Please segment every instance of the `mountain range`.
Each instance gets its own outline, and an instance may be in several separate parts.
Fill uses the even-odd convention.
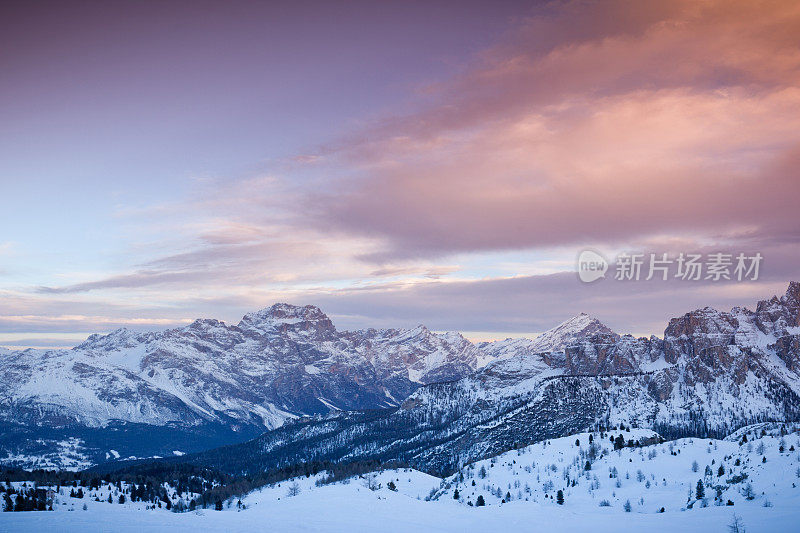
[[[79,468],[120,458],[167,456],[239,473],[317,459],[331,461],[369,460],[400,461],[429,472],[450,473],[466,463],[525,444],[611,424],[625,423],[657,430],[664,436],[722,436],[746,424],[768,420],[797,420],[800,415],[800,283],[792,282],[784,296],[760,302],[755,311],[739,307],[725,313],[706,307],[670,320],[662,337],[639,338],[618,334],[583,313],[533,339],[511,339],[474,345],[458,333],[434,333],[426,328],[338,331],[328,317],[316,307],[279,304],[246,316],[235,326],[212,320],[198,320],[187,326],[154,333],[137,333],[122,329],[105,336],[93,335],[74,349],[2,351],[0,359],[0,462],[11,465]]]

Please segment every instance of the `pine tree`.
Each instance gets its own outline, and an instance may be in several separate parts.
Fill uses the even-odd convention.
[[[705,497],[705,493],[704,486],[702,482],[702,480],[698,480],[698,482],[696,486],[696,499],[700,500],[704,498]]]
[[[563,505],[564,503],[564,495],[562,490],[558,490],[557,492],[556,499],[556,503],[560,505]]]
[[[482,495],[479,495],[477,499],[476,504],[477,507],[484,506],[485,506],[485,501]]]
[[[222,511],[223,509],[223,504],[221,500],[219,499],[217,499],[215,505],[215,510],[218,511]]]
[[[460,496],[458,489],[456,488],[454,491],[453,495],[453,499],[458,500]]]
[[[584,469],[585,471],[589,471],[592,469],[591,464],[591,463],[588,459],[585,464]]]

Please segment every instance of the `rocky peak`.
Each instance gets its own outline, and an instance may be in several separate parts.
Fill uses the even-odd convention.
[[[756,309],[755,316],[756,323],[758,327],[762,332],[780,337],[786,335],[788,328],[796,327],[800,325],[800,283],[792,281],[789,285],[785,295],[780,298],[776,296],[768,300],[764,300],[759,302]]]
[[[616,338],[620,337],[597,319],[585,313],[580,314],[543,333],[535,339],[533,347],[536,352],[561,352],[569,345],[597,335],[607,335]]]
[[[425,341],[433,335],[427,327],[420,324],[413,328],[407,329],[397,330],[398,335],[397,340],[404,343],[405,341],[412,342],[417,341],[415,342]]]
[[[736,327],[736,320],[732,315],[707,306],[701,309],[694,310],[679,317],[671,319],[665,331],[665,337],[680,337],[684,335],[691,337],[697,335],[725,335],[732,334]]]
[[[225,323],[221,321],[214,319],[197,319],[187,326],[187,329],[202,330],[211,329],[221,327],[225,328]]]
[[[312,305],[302,306],[297,306],[285,303],[277,303],[269,307],[256,312],[246,314],[238,324],[239,329],[255,331],[262,333],[273,332],[286,332],[290,331],[297,332],[307,331],[319,334],[336,332],[335,328],[329,317],[317,307]]]
[[[91,334],[85,341],[74,348],[74,350],[103,350],[108,351],[132,348],[141,343],[147,334],[139,334],[128,329],[129,328],[121,327],[107,334]]]
[[[791,281],[785,295],[782,299],[782,302],[786,308],[788,325],[794,327],[800,326],[800,282]]]
[[[800,305],[800,282],[796,281],[791,281],[785,295],[785,300],[788,305]]]

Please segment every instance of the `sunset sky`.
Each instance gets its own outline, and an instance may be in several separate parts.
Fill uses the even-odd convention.
[[[236,323],[244,313],[279,302],[319,305],[341,329],[425,325],[435,330],[459,330],[476,340],[536,334],[583,310],[622,333],[661,334],[669,318],[708,304],[725,310],[779,294],[800,275],[800,3],[794,1],[633,1],[589,2],[12,2],[3,4],[0,31],[0,346],[72,346],[90,334],[124,326],[143,330],[181,325],[200,316]],[[587,246],[603,253],[760,252],[764,258],[758,282],[577,280],[574,259]]]

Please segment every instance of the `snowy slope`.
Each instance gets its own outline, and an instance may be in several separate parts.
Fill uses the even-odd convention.
[[[800,518],[800,490],[795,472],[800,464],[798,434],[751,439],[746,443],[695,438],[615,450],[597,431],[592,435],[597,449],[589,471],[584,468],[589,452],[589,432],[551,440],[473,464],[444,480],[410,469],[386,470],[329,485],[316,486],[323,474],[289,480],[257,490],[242,499],[242,507],[231,499],[220,512],[209,509],[175,515],[162,508],[146,510],[141,502],[118,504],[114,488],[102,487],[98,492],[103,497],[112,492],[114,502],[70,498],[64,489],[53,512],[0,514],[0,528],[16,531],[79,531],[96,530],[133,531],[202,531],[209,530],[262,531],[265,526],[278,531],[495,531],[529,531],[533,528],[556,528],[560,531],[623,531],[628,530],[705,532],[726,531],[735,511],[749,532],[793,531]],[[649,430],[611,430],[629,441],[653,436]],[[698,480],[703,480],[707,503],[696,498]],[[485,497],[486,507],[474,507],[478,495]],[[560,488],[565,495],[562,506],[555,499]],[[715,504],[718,486],[723,505]],[[750,485],[752,500],[744,495]],[[458,488],[459,499],[452,498]],[[624,510],[629,500],[630,512]]]
[[[459,504],[468,505],[482,495],[488,506],[518,501],[526,501],[557,505],[557,491],[562,490],[565,507],[593,507],[607,501],[611,507],[623,510],[626,502],[631,502],[631,512],[654,513],[661,509],[683,511],[709,506],[727,506],[729,500],[736,506],[774,503],[789,494],[800,495],[800,479],[795,471],[800,467],[800,435],[794,433],[781,437],[776,426],[772,425],[777,436],[758,437],[759,431],[753,431],[749,442],[693,438],[615,450],[610,438],[622,435],[626,441],[653,438],[654,432],[639,429],[613,430],[608,433],[583,433],[544,442],[472,464],[447,479],[434,498],[453,499],[455,491],[459,489]],[[697,481],[703,482],[706,502],[697,499]],[[745,496],[749,485],[752,500]],[[588,442],[591,434],[595,443]],[[595,456],[592,460],[592,443]]]

